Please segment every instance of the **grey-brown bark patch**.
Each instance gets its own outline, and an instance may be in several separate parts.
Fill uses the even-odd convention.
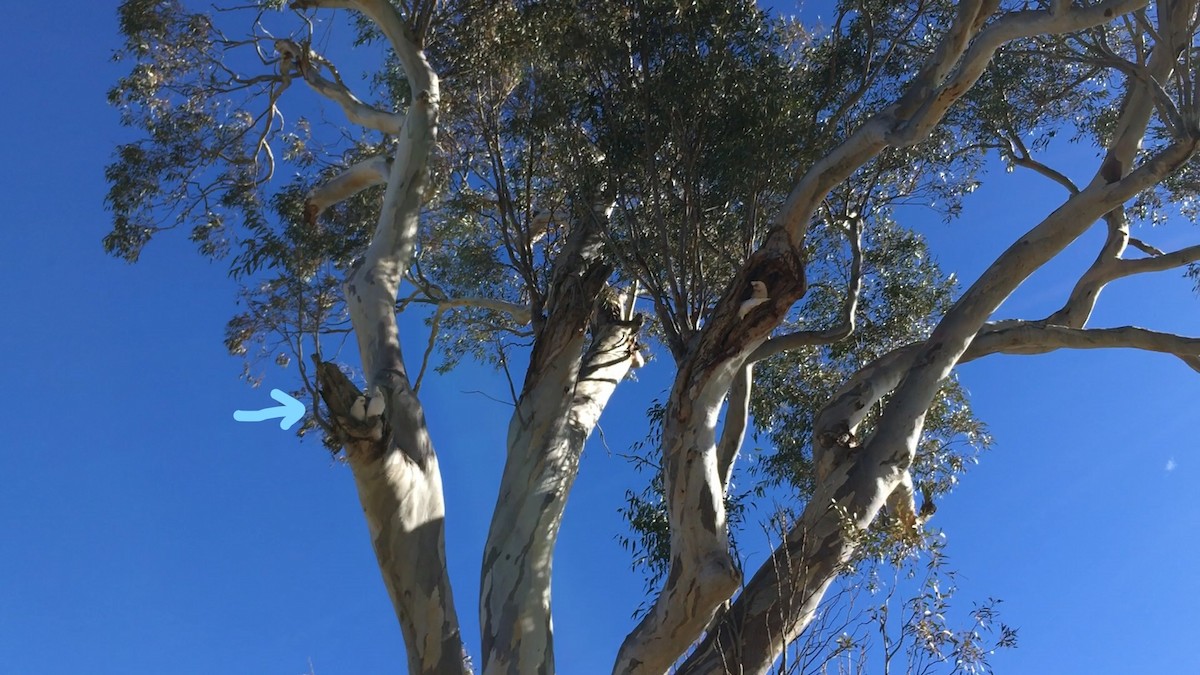
[[[667,587],[671,587],[676,584],[682,573],[682,562],[680,558],[676,557],[672,559],[666,585]]]
[[[715,498],[710,485],[704,484],[700,502],[701,522],[704,528],[710,532],[715,534],[717,530],[716,513],[714,503]]]

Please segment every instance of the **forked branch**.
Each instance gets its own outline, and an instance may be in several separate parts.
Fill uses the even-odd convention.
[[[863,221],[858,218],[852,218],[848,224],[848,231],[852,257],[847,293],[838,321],[834,326],[821,330],[798,331],[769,339],[755,350],[747,359],[750,363],[756,362],[783,352],[801,347],[831,344],[838,342],[852,335],[855,329],[855,316],[862,289],[863,257],[861,239]]]
[[[281,75],[288,77],[294,73],[298,74],[319,94],[339,104],[349,120],[353,123],[388,134],[397,134],[402,126],[405,115],[382,110],[365,103],[356,97],[345,84],[337,70],[328,60],[308,47],[287,39],[280,39],[275,42],[275,47],[281,58]],[[333,79],[327,78],[322,74],[322,70],[329,72]]]

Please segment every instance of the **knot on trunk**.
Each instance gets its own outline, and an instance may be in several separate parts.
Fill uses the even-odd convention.
[[[368,444],[373,448],[386,434],[386,416],[375,416],[355,415],[353,411],[366,400],[365,393],[358,389],[335,363],[320,361],[315,355],[313,359],[317,369],[318,392],[329,411],[340,441],[344,444],[348,455],[364,449],[363,444]]]

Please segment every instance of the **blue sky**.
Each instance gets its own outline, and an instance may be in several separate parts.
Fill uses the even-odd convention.
[[[106,88],[122,73],[108,58],[118,39],[112,3],[16,3],[7,9],[10,32],[0,47],[6,68],[5,161],[0,164],[0,288],[9,289],[0,349],[7,359],[2,414],[7,429],[0,450],[0,675],[76,673],[303,673],[312,665],[319,674],[397,672],[403,663],[401,640],[375,565],[349,474],[315,442],[302,443],[273,424],[236,424],[233,409],[272,406],[267,390],[291,385],[287,371],[273,371],[260,390],[239,381],[241,364],[223,351],[222,328],[234,309],[234,286],[221,266],[202,261],[183,237],[162,236],[134,267],[104,256],[103,168],[114,145],[127,137],[103,99]],[[951,560],[960,573],[959,603],[1001,597],[1004,620],[1020,628],[1020,647],[994,658],[999,673],[1200,672],[1194,613],[1200,582],[1194,573],[1200,517],[1195,426],[1200,378],[1172,358],[1114,351],[990,358],[963,368],[963,379],[998,442],[940,508],[935,523],[947,532]],[[614,536],[624,531],[616,510],[634,477],[618,453],[643,434],[644,405],[669,385],[661,362],[622,386],[602,424],[608,447],[594,437],[569,504],[555,565],[556,650],[564,673],[606,672],[643,592]],[[508,409],[471,390],[503,395],[505,385],[489,373],[467,368],[427,383],[422,392],[446,482],[451,570],[470,649],[476,649],[475,605],[479,560],[499,477]],[[1060,196],[1031,176],[996,173],[957,223],[913,213],[943,265],[967,281]],[[1134,324],[1200,336],[1200,308],[1188,282],[1171,273],[1119,282],[1104,292],[1094,326]],[[1100,243],[1094,232],[1010,298],[1002,316],[1040,316],[1056,307]],[[1172,224],[1144,236],[1162,249],[1196,240],[1194,225]],[[1080,177],[1091,172],[1092,149],[1062,153]],[[408,331],[410,359],[426,336]]]

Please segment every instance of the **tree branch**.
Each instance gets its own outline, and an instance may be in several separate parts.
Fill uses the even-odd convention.
[[[1168,253],[1163,253],[1150,257],[1138,259],[1122,259],[1117,262],[1113,279],[1143,273],[1165,271],[1183,266],[1200,260],[1200,244]],[[1145,251],[1145,243],[1140,248]]]
[[[1092,184],[1115,183],[1125,176],[1139,149],[1161,88],[1156,86],[1158,81],[1168,79],[1177,65],[1181,42],[1184,38],[1179,25],[1194,9],[1194,3],[1175,3],[1167,10],[1170,15],[1159,19],[1171,29],[1155,36],[1165,35],[1166,42],[1157,42],[1146,65],[1137,67],[1137,76],[1128,79],[1114,135],[1103,163],[1093,179]],[[1123,210],[1118,209],[1107,214],[1108,236],[1095,262],[1081,277],[1062,308],[1049,317],[1047,321],[1079,328],[1086,324],[1105,285],[1119,275],[1119,261],[1129,240],[1129,226]]]
[[[339,104],[349,120],[353,123],[391,135],[399,133],[404,121],[404,114],[384,111],[364,103],[351,92],[332,63],[314,51],[291,40],[281,39],[275,42],[276,51],[281,55],[281,74],[287,77],[294,71],[300,74],[313,90],[319,94]],[[319,72],[324,67],[334,77],[331,81]]]
[[[1131,236],[1128,241],[1129,245],[1137,249],[1150,256],[1159,256],[1164,255],[1164,252],[1157,248],[1137,238]]]
[[[472,307],[485,309],[509,315],[517,324],[524,325],[529,324],[531,320],[531,310],[528,306],[490,298],[476,297],[465,297],[461,298],[452,298],[439,301],[439,308],[445,308]]]
[[[1132,275],[1171,270],[1200,260],[1200,244],[1166,254],[1139,241],[1139,249],[1153,251],[1150,258],[1124,259],[1119,256],[1124,252],[1126,243],[1132,243],[1132,238],[1128,236],[1128,226],[1120,209],[1116,209],[1105,216],[1110,225],[1109,236],[1096,261],[1080,278],[1063,308],[1045,318],[1045,323],[1081,328],[1085,325],[1093,310],[1102,290],[1112,281]]]
[[[785,538],[783,558],[800,561],[795,569],[783,570],[763,565],[721,623],[679,672],[704,672],[722,658],[736,658],[748,672],[764,672],[784,646],[807,625],[816,611],[821,597],[858,545],[845,531],[869,526],[882,506],[906,478],[929,405],[940,384],[972,344],[985,321],[1020,282],[1073,241],[1097,219],[1177,169],[1194,155],[1197,143],[1191,138],[1172,143],[1128,175],[1122,170],[1109,180],[1094,180],[1002,254],[944,317],[926,342],[892,355],[886,366],[876,365],[878,379],[855,379],[835,399],[836,405],[857,398],[854,408],[839,417],[827,417],[830,411],[822,411],[814,449],[819,475],[824,475],[797,525]],[[1148,92],[1131,87],[1120,117],[1125,123],[1110,149],[1108,157],[1127,166],[1146,127],[1150,115],[1142,110]],[[865,411],[889,391],[893,392],[871,437],[861,445],[853,432]],[[742,630],[752,623],[756,630]]]
[[[846,555],[845,519],[854,514],[832,507],[839,495],[853,494],[855,489],[867,491],[875,475],[851,482],[849,471],[856,466],[862,471],[861,450],[853,432],[871,407],[895,389],[922,352],[923,343],[914,343],[885,354],[856,373],[818,414],[814,429],[814,457],[820,447],[826,454],[816,462],[818,487],[801,519],[701,643],[676,672],[684,674],[713,672],[714,664],[738,662],[746,673],[765,673],[780,650],[806,627],[815,614],[816,604],[836,574],[839,555]],[[1200,339],[1155,332],[1135,327],[1084,330],[1015,321],[999,329],[985,327],[959,362],[964,363],[992,354],[1035,354],[1061,349],[1130,348],[1176,355],[1195,371],[1200,372]],[[907,471],[898,474],[893,489],[875,498],[876,510],[885,499],[902,512],[912,509],[912,490]],[[839,461],[831,461],[831,449],[843,455]],[[781,560],[791,561],[786,566],[776,563]]]
[[[1085,272],[1076,283],[1063,307],[1046,319],[1047,323],[1057,324],[1079,328],[1083,327],[1089,319],[1102,290],[1114,277],[1116,267],[1125,248],[1129,237],[1129,227],[1123,208],[1117,208],[1105,215],[1104,219],[1108,227],[1106,239],[1095,261]]]
[[[924,138],[941,119],[949,107],[974,85],[1001,46],[1009,42],[1038,35],[1070,33],[1109,22],[1115,17],[1134,11],[1146,5],[1148,0],[1109,0],[1086,6],[1060,6],[1058,11],[1021,11],[1005,14],[979,33],[962,56],[961,61],[944,82],[918,80],[917,86],[911,87],[899,105],[901,121],[887,136],[890,145],[908,145]],[[960,9],[960,16],[950,33],[956,37],[955,29],[970,15]],[[973,27],[978,30],[986,16],[976,15]],[[999,3],[990,2],[991,10]],[[911,109],[911,116],[904,114]]]
[[[1167,146],[1131,173],[1127,171],[1137,153],[1153,109],[1152,92],[1138,80],[1128,80],[1115,134],[1105,159],[1088,187],[1070,197],[1064,204],[1000,256],[944,317],[930,338],[928,352],[908,374],[901,389],[888,406],[877,438],[906,439],[902,445],[915,443],[927,407],[940,381],[947,375],[979,329],[1003,299],[1024,279],[1075,239],[1096,220],[1177,169],[1194,154],[1198,142],[1193,138],[1180,139]],[[1169,74],[1174,66],[1177,51],[1166,45],[1153,51],[1148,68],[1153,74]],[[1110,235],[1101,257],[1111,257],[1124,248],[1121,232],[1124,226],[1119,213],[1109,217]],[[1064,14],[1087,16],[1103,6],[1122,3],[1103,3],[1087,8],[1074,8]],[[912,451],[893,446],[887,453],[892,459],[876,458],[889,463]],[[1185,7],[1172,7],[1173,13],[1190,11]],[[1029,14],[1021,11],[1012,16]]]
[[[414,34],[397,9],[389,0],[352,0],[354,6],[374,21],[387,38],[400,61],[415,98],[419,98],[422,92],[428,92],[436,103],[438,92],[437,78],[427,61]],[[298,0],[306,3],[314,0]],[[328,0],[315,0],[321,2]]]
[[[1105,23],[1114,17],[1144,7],[1148,0],[1110,0],[1085,7],[1062,8],[1058,11],[1023,11],[1006,14],[979,33],[979,28],[997,4],[994,0],[961,3],[955,20],[919,74],[909,85],[898,103],[877,113],[839,146],[812,165],[793,189],[781,210],[778,223],[787,230],[793,241],[801,241],[816,207],[829,191],[887,146],[908,146],[926,137],[952,104],[973,86],[999,48],[1007,42],[1040,34],[1066,33]],[[973,37],[968,48],[965,41]]]
[[[856,218],[850,221],[849,237],[852,255],[851,267],[846,300],[843,305],[839,321],[835,326],[823,330],[799,331],[769,339],[748,356],[747,362],[753,363],[786,351],[800,347],[830,344],[840,341],[852,335],[855,329],[855,316],[857,305],[861,295],[863,258],[861,243],[862,219]]]
[[[1078,187],[1068,176],[1033,158],[1029,150],[1017,133],[1011,133],[1008,139],[1010,146],[1009,157],[1015,165],[1030,169],[1062,186],[1072,195],[1080,191]]]
[[[571,227],[566,246],[555,261],[548,298],[549,313],[538,332],[525,381],[510,423],[506,462],[484,552],[479,603],[484,672],[493,673],[554,672],[550,598],[553,552],[566,501],[576,477],[583,447],[617,385],[624,379],[635,359],[641,317],[624,320],[625,298],[609,290],[605,283],[612,269],[604,259],[599,212],[593,218],[585,217]],[[589,323],[593,339],[586,351],[582,350]]]
[[[1078,329],[1053,325],[1043,325],[1036,323],[1024,323],[1019,325],[982,333],[964,357],[963,363],[994,353],[1017,354],[1041,354],[1063,349],[1134,349],[1177,356],[1193,367],[1189,359],[1200,357],[1200,337],[1188,337],[1131,326],[1100,329]]]
[[[1106,22],[1116,15],[1144,6],[1147,0],[1115,0],[1057,11],[1018,12],[1006,15],[981,30],[998,1],[963,2],[951,27],[899,102],[876,114],[840,145],[812,165],[788,195],[774,229],[729,286],[696,344],[679,369],[668,403],[663,432],[663,471],[671,536],[671,570],[653,606],[620,647],[614,673],[662,673],[706,627],[716,607],[739,587],[740,573],[729,556],[723,496],[717,468],[715,418],[736,371],[762,343],[804,292],[803,264],[795,261],[815,211],[828,192],[889,146],[907,146],[924,139],[953,103],[971,88],[1004,42],[1044,33],[1069,32]],[[1074,236],[1064,235],[1060,246],[1053,235],[1070,228],[1059,210],[1048,225],[1022,240],[998,270],[984,280],[986,301],[974,296],[941,336],[955,344],[934,343],[901,401],[891,400],[898,421],[891,422],[889,441],[874,449],[865,471],[854,476],[853,492],[842,493],[847,478],[820,487],[815,497],[823,510],[844,503],[854,519],[869,523],[907,469],[925,411],[938,385],[993,308],[993,293],[1031,263],[1030,271],[1043,263],[1040,252],[1061,250]],[[822,511],[805,515],[822,521],[820,535],[796,551],[823,592],[855,546],[844,538],[840,522],[826,522]],[[1135,180],[1101,190],[1086,190],[1084,203],[1099,210],[1074,214],[1090,223],[1147,185],[1148,169]],[[1176,144],[1152,166],[1165,172],[1178,166],[1192,154],[1194,142]],[[777,632],[753,658],[750,673],[765,670],[783,645]],[[767,280],[768,299],[743,316],[739,310],[754,281]],[[861,483],[867,474],[879,479],[873,484]]]
[[[402,630],[407,651],[409,673],[467,673],[463,659],[463,645],[445,561],[444,514],[440,475],[419,403],[397,394],[388,404],[388,414],[360,419],[350,411],[354,401],[363,395],[335,364],[319,361],[314,354],[321,397],[337,422],[338,436],[346,452],[384,582]],[[406,459],[413,455],[429,458],[420,466]],[[416,451],[414,446],[422,446],[423,452]]]
[[[734,376],[729,392],[722,432],[716,448],[717,462],[717,472],[722,484],[722,493],[726,492],[731,482],[734,464],[744,442],[745,432],[748,424],[751,396],[753,385],[753,363],[748,360]]]
[[[386,184],[393,160],[385,155],[379,155],[358,162],[322,185],[313,188],[307,195],[305,207],[305,218],[310,225],[314,225],[321,214],[328,208],[349,198],[370,187]]]
[[[369,416],[363,423],[380,427],[379,437],[357,441],[357,446],[346,448],[382,575],[404,634],[410,673],[460,673],[467,669],[446,563],[443,492],[439,466],[421,402],[412,388],[402,353],[395,309],[400,283],[411,264],[415,250],[423,192],[428,173],[428,159],[438,131],[438,79],[411,38],[396,8],[387,0],[296,0],[291,7],[298,9],[321,7],[354,8],[376,22],[392,42],[415,94],[403,120],[375,230],[363,257],[352,265],[342,285],[369,391],[383,398],[382,414]],[[331,384],[338,382],[332,365],[321,370]]]

